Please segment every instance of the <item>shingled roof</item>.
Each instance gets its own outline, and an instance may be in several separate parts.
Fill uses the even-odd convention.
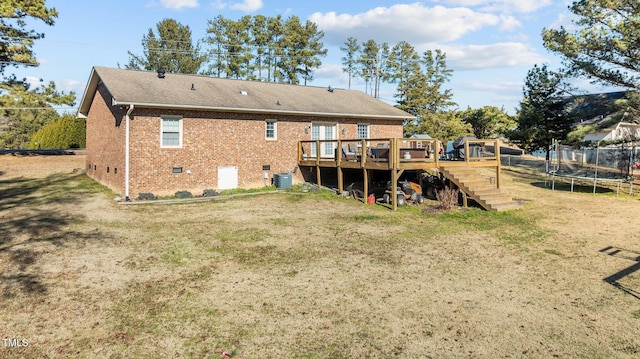
[[[157,72],[99,67],[94,67],[92,71],[78,111],[78,117],[86,117],[100,80],[105,85],[112,97],[112,104],[122,106],[134,105],[138,107],[214,111],[223,111],[280,114],[332,117],[357,117],[373,119],[391,119],[402,120],[415,118],[408,113],[367,95],[361,91],[241,80],[226,79],[197,75],[190,75],[166,73],[162,79]]]

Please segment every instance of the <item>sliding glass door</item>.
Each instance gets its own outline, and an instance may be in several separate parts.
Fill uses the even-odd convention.
[[[334,124],[312,124],[311,139],[314,140],[333,140],[337,139],[336,134],[337,136],[336,125]],[[336,142],[324,142],[320,144],[320,157],[334,157],[335,150],[336,146]],[[311,147],[313,157],[317,157],[317,150],[316,145],[314,142]]]

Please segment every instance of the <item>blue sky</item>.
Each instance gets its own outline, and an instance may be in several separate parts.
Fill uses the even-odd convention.
[[[45,33],[45,38],[37,41],[33,49],[41,65],[36,68],[8,68],[4,74],[14,73],[20,78],[26,77],[30,81],[54,81],[60,90],[75,91],[79,102],[93,66],[124,67],[129,58],[127,51],[142,55],[141,38],[162,19],[172,18],[191,29],[194,41],[206,36],[207,21],[219,15],[234,20],[244,15],[295,16],[315,22],[325,34],[324,43],[328,53],[310,85],[348,88],[347,75],[342,71],[340,46],[351,36],[362,42],[370,39],[391,44],[406,40],[421,53],[428,49],[442,49],[447,55],[447,66],[455,72],[445,88],[450,88],[460,109],[481,107],[487,105],[502,107],[513,115],[522,97],[522,85],[528,70],[535,64],[548,63],[552,69],[560,66],[560,59],[543,48],[540,33],[544,27],[570,26],[569,0],[436,0],[416,2],[369,0],[316,1],[298,0],[117,0],[103,1],[87,0],[46,0],[46,6],[57,8],[59,15],[54,26],[49,27],[36,21],[29,22],[29,26]],[[380,98],[393,105],[394,85],[382,87]],[[584,81],[577,85],[588,92],[602,92],[608,90],[595,87]],[[350,88],[365,91],[365,82],[355,81]]]

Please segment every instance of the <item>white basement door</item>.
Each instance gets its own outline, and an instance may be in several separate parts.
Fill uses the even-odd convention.
[[[238,187],[238,166],[218,166],[218,190],[233,189]]]

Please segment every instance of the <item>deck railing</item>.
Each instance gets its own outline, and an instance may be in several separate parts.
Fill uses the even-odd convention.
[[[303,165],[337,167],[369,167],[385,169],[419,167],[429,163],[438,168],[440,161],[463,161],[466,165],[479,166],[494,166],[498,162],[500,147],[498,140],[465,140],[463,144],[449,153],[445,153],[443,143],[436,139],[377,138],[373,139],[317,140],[304,140],[298,142],[298,162]]]
[[[491,161],[497,161],[499,158],[499,152],[500,148],[498,140],[466,140],[464,143],[461,154],[458,159],[463,159],[468,162]]]
[[[500,163],[499,159],[500,147],[498,140],[480,140],[470,139],[466,140],[449,154],[445,153],[443,143],[436,139],[427,139],[383,138],[379,139],[312,140],[298,141],[298,162],[300,166],[314,166],[318,168],[316,172],[316,180],[318,184],[322,184],[320,167],[337,167],[338,192],[343,192],[343,169],[352,169],[361,168],[363,172],[364,193],[368,193],[368,170],[389,170],[391,174],[391,183],[396,183],[402,173],[406,170],[423,170],[434,169],[441,170],[447,166],[495,167],[496,172],[496,186],[500,188]],[[397,201],[396,196],[392,196],[392,209],[397,209]]]
[[[434,139],[426,140],[390,138],[381,138],[377,139],[318,140],[311,140],[299,141],[298,150],[298,161],[306,165],[364,167],[367,163],[374,167],[394,168],[401,164],[422,163],[434,163],[438,161],[439,155],[440,142]]]

